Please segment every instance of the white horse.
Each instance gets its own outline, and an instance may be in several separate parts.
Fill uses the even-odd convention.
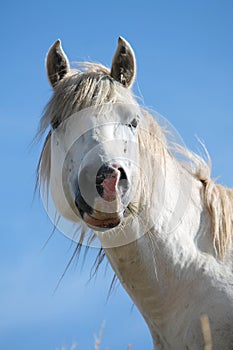
[[[53,95],[42,118],[39,131],[41,135],[50,127],[40,159],[38,169],[39,182],[49,190],[57,210],[61,216],[82,227],[80,240],[82,244],[87,229],[91,228],[100,241],[108,260],[118,278],[142,314],[150,330],[155,349],[203,349],[205,344],[201,324],[201,316],[207,315],[211,330],[213,349],[233,349],[233,276],[232,257],[233,191],[216,184],[210,179],[210,166],[200,157],[180,146],[174,144],[175,154],[180,153],[187,159],[186,164],[172,153],[167,141],[168,135],[146,110],[140,107],[130,89],[135,78],[136,66],[134,53],[130,45],[120,36],[110,70],[99,64],[84,63],[82,70],[72,69],[58,39],[47,54],[47,74],[53,89]]]

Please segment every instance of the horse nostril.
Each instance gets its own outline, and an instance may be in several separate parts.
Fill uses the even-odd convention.
[[[104,193],[104,189],[101,183],[102,183],[102,182],[98,184],[96,184],[96,188],[98,193],[100,196],[101,197],[103,197]]]
[[[129,184],[127,175],[125,171],[122,167],[119,167],[118,170],[120,172],[120,176],[118,186],[118,188],[121,192],[123,197],[124,196],[125,196],[127,192],[129,189]]]
[[[127,176],[123,168],[121,166],[120,168],[118,168],[119,173],[120,171],[120,179],[118,180],[127,180]]]
[[[103,164],[98,171],[96,177],[96,188],[98,193],[102,198],[104,195],[104,188],[103,183],[106,178],[110,175],[115,172],[115,169],[111,167],[106,164]]]
[[[111,166],[110,166],[107,164],[103,164],[98,171],[97,175],[97,179],[98,177],[102,177],[104,179],[106,175],[109,175],[115,172],[115,168]]]
[[[127,177],[125,170],[120,166],[116,164],[103,164],[98,171],[96,178],[96,188],[98,193],[101,197],[110,201],[110,197],[112,201],[116,197],[116,193],[120,190],[121,193],[124,194],[128,188],[128,184]]]

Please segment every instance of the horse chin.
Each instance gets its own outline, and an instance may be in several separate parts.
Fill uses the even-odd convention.
[[[84,212],[83,218],[84,222],[92,229],[96,231],[106,231],[116,227],[121,223],[122,217],[123,215],[119,213],[120,214],[116,214],[116,216],[109,218],[103,218],[99,219],[90,215],[91,214],[85,213]]]

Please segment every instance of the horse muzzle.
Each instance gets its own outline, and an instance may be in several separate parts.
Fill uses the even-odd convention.
[[[116,163],[109,164],[105,163],[96,171],[93,171],[93,166],[85,166],[80,172],[78,179],[78,183],[75,201],[76,206],[82,218],[89,227],[95,230],[103,231],[118,226],[123,219],[125,210],[129,203],[129,181],[126,172],[122,166]]]

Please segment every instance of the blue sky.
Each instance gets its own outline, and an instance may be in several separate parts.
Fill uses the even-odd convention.
[[[45,249],[40,251],[53,228],[38,197],[33,200],[36,167],[41,145],[30,146],[43,108],[52,94],[45,74],[44,61],[47,49],[57,38],[61,38],[64,49],[72,62],[85,60],[100,61],[109,67],[120,34],[130,42],[136,53],[138,72],[134,90],[143,97],[144,104],[166,117],[179,132],[187,145],[193,150],[199,149],[195,134],[204,141],[213,161],[213,177],[219,177],[218,182],[233,187],[233,163],[232,159],[233,139],[233,6],[232,0],[158,1],[118,1],[112,3],[108,1],[26,1],[1,1],[1,102],[0,107],[1,129],[0,147],[2,160],[0,189],[1,193],[0,296],[0,349],[51,350],[60,349],[64,344],[68,350],[74,340],[78,343],[78,349],[94,349],[94,334],[98,334],[102,321],[106,322],[101,350],[108,346],[110,350],[126,349],[128,343],[132,343],[132,350],[153,349],[149,333],[141,317],[122,288],[117,287],[110,299],[106,301],[112,275],[110,267],[105,272],[105,264],[97,276],[88,283],[90,270],[97,251],[92,249],[82,270],[78,265],[69,269],[56,292],[54,290],[75,246],[60,233],[56,233]]]

